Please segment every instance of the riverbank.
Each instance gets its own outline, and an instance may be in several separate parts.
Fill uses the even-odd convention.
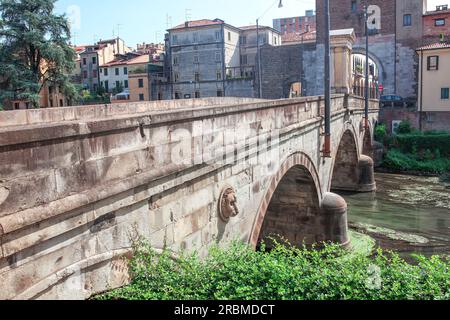
[[[423,176],[439,176],[450,172],[450,133],[446,132],[419,132],[411,128],[410,124],[406,122],[402,122],[398,129],[397,134],[387,134],[386,126],[382,125],[377,126],[375,130],[375,138],[379,143],[383,144],[385,150],[381,165],[376,171],[380,172],[409,174]]]

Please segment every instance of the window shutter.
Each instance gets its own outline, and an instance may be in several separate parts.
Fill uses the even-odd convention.
[[[439,56],[436,56],[436,70],[439,70]]]

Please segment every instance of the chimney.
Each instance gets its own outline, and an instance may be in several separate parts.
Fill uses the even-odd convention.
[[[185,28],[188,28],[189,26],[189,21],[186,21],[185,24]]]

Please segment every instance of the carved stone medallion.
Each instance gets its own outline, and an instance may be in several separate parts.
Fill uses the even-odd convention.
[[[230,218],[237,216],[239,214],[239,210],[237,204],[237,200],[236,193],[232,187],[228,186],[223,190],[219,199],[219,215],[221,219],[225,222],[229,222]]]

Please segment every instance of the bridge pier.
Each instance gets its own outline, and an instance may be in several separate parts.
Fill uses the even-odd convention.
[[[324,237],[327,241],[340,244],[345,247],[350,244],[350,240],[348,234],[348,220],[347,215],[348,207],[346,201],[340,196],[336,194],[332,193],[326,193],[322,201],[321,208],[321,214],[323,218],[322,223],[324,227]]]
[[[372,192],[376,191],[376,184],[374,172],[374,163],[373,159],[365,155],[361,155],[358,165],[360,174],[359,185],[358,192]]]

